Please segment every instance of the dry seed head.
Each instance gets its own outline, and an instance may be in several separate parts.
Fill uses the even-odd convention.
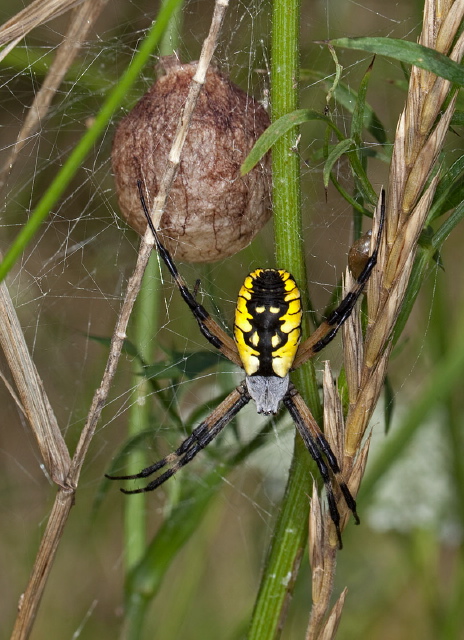
[[[232,255],[247,245],[270,217],[270,155],[246,176],[240,176],[240,166],[258,138],[269,125],[269,118],[263,107],[216,70],[210,68],[193,114],[177,173],[160,224],[160,232],[165,243],[178,259],[194,262],[210,262]],[[176,130],[181,110],[185,102],[191,81],[197,69],[197,63],[181,64],[173,56],[162,60],[166,72],[120,123],[113,144],[112,159],[119,205],[126,220],[138,233],[143,234],[146,229],[146,222],[140,204],[136,180],[142,180],[151,200],[158,192]]]
[[[437,183],[438,176],[431,178],[448,129],[451,113],[454,109],[454,99],[450,100],[449,110],[444,112],[443,104],[449,95],[446,82],[429,72],[412,67],[407,104],[399,119],[393,152],[388,185],[386,226],[377,265],[367,285],[367,301],[369,320],[365,340],[361,379],[355,391],[355,402],[351,404],[346,421],[346,451],[343,469],[354,496],[365,468],[370,439],[364,442],[363,437],[382,387],[392,346],[390,337],[403,301],[414,259],[418,237],[422,230]],[[464,2],[460,0],[425,0],[424,21],[420,44],[447,54],[455,38],[464,15]],[[306,640],[328,640],[335,636],[331,629],[320,631],[321,622],[329,608],[331,589],[327,589],[320,597],[313,609]],[[334,575],[335,563],[331,542],[321,542],[324,573]],[[449,57],[457,62],[461,60],[464,36],[462,33]],[[348,469],[353,469],[349,478]]]
[[[318,640],[333,640],[336,636],[345,600],[347,593],[347,588],[345,587],[332,609],[320,635],[319,634]]]
[[[364,475],[367,462],[370,445],[371,441],[372,433],[370,433],[360,451],[358,455],[354,464],[353,469],[350,476],[348,486],[353,496],[357,495],[361,481]]]
[[[356,400],[361,379],[362,363],[364,350],[360,309],[360,305],[357,304],[352,313],[343,325],[342,330],[343,350],[345,371],[348,391],[349,405],[353,404]],[[348,269],[346,272],[342,295],[345,296],[347,292],[352,288],[354,281]]]
[[[323,378],[324,416],[324,431],[328,441],[338,460],[342,459],[344,444],[344,427],[342,407],[340,398],[335,385],[329,361],[325,361],[324,366]]]
[[[324,545],[324,533],[323,520],[320,501],[317,488],[317,483],[313,482],[312,494],[309,518],[309,556],[312,573],[312,596],[313,602],[317,602],[320,596],[324,577],[323,551]]]
[[[346,467],[350,469],[351,463],[358,450],[371,417],[381,390],[386,372],[390,350],[388,346],[384,351],[381,356],[377,356],[376,361],[372,368],[364,371],[365,378],[361,385],[355,405],[351,407],[346,422],[345,456],[348,458]]]
[[[435,49],[443,54],[447,54],[454,39],[457,31],[464,17],[464,4],[461,2],[454,2],[441,25],[436,38]],[[452,59],[455,59],[451,53]]]
[[[377,258],[377,264],[370,277],[366,287],[368,308],[368,327],[370,328],[381,304],[383,291],[383,275],[386,261],[387,239],[388,231],[391,223],[385,214],[384,229],[380,242]],[[377,237],[380,222],[382,199],[382,193],[381,191],[373,219],[373,231],[371,241],[370,254],[374,249],[375,238]]]

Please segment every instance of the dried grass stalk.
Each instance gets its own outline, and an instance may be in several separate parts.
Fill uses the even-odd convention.
[[[30,354],[15,310],[6,285],[3,281],[0,285],[0,344],[4,353],[18,392],[20,405],[29,424],[48,474],[60,486],[65,487],[70,464],[70,456],[39,375]]]
[[[342,592],[337,601],[333,607],[329,615],[320,635],[320,640],[334,640],[339,624],[347,592],[346,587]]]
[[[66,486],[72,488],[77,486],[81,469],[98,421],[107,399],[121,353],[131,312],[141,285],[142,278],[153,246],[153,239],[149,229],[141,242],[136,266],[129,282],[110,345],[110,351],[101,383],[94,396],[84,428],[82,432],[65,481]],[[73,489],[60,489],[58,494],[42,540],[26,590],[21,599],[19,610],[11,638],[15,640],[24,640],[29,637],[55,554],[65,526],[73,501]],[[203,45],[199,63],[184,110],[181,115],[165,175],[153,208],[154,217],[157,222],[163,211],[168,193],[180,161],[181,150],[188,130],[189,122],[215,48],[229,0],[217,0],[215,6],[209,34]]]
[[[4,185],[6,180],[14,165],[21,150],[32,135],[36,132],[47,113],[52,100],[68,70],[74,61],[87,34],[108,0],[87,0],[72,14],[70,24],[61,44],[58,48],[55,58],[29,110],[16,142],[11,149],[0,172],[0,190]],[[37,26],[33,21],[31,26]]]
[[[39,25],[43,24],[61,15],[70,9],[82,4],[83,0],[35,0],[0,27],[0,47],[14,41],[16,43],[26,36],[29,32]],[[3,59],[5,53],[3,50],[0,59]]]
[[[439,179],[436,165],[455,106],[456,94],[450,96],[450,83],[427,71],[413,67],[411,74],[406,105],[398,123],[390,172],[386,208],[386,225],[379,253],[377,266],[367,285],[368,326],[363,346],[358,317],[354,313],[343,330],[349,402],[345,428],[343,472],[351,492],[355,495],[365,469],[370,439],[363,444],[364,436],[384,382],[391,345],[391,336],[402,305],[412,268],[418,239],[424,225]],[[321,524],[314,517],[310,524],[329,533],[321,539],[320,533],[311,536],[311,545],[320,544],[320,549],[311,548],[311,558],[318,558],[312,572],[317,571],[317,590],[313,597],[314,602],[306,639],[324,639],[334,637],[335,627],[328,628],[333,612],[324,624],[329,608],[331,589],[325,588],[333,583],[336,553],[331,543],[331,522],[327,514]],[[451,52],[451,46],[464,15],[464,3],[460,0],[453,1],[426,0],[425,4],[423,29],[419,42],[442,53],[459,62],[464,52],[464,34],[458,38]],[[348,516],[346,506],[340,501],[339,508],[345,523]],[[373,239],[378,228],[379,205],[375,213]],[[323,567],[324,579],[319,576]],[[444,102],[449,101],[444,110]]]

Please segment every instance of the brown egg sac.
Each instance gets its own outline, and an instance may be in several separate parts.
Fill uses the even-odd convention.
[[[246,176],[240,176],[240,167],[257,139],[269,125],[269,118],[263,107],[215,69],[210,68],[196,106],[182,153],[180,165],[161,219],[160,232],[163,240],[176,259],[193,262],[211,262],[234,254],[247,245],[265,224],[271,215],[270,197],[271,179],[269,154]],[[113,144],[112,159],[119,205],[125,220],[140,234],[145,233],[146,223],[140,202],[137,181],[142,180],[150,204],[158,191],[177,126],[181,109],[186,100],[191,80],[196,71],[197,63],[181,64],[173,57],[161,59],[166,75],[162,76],[118,126]]]

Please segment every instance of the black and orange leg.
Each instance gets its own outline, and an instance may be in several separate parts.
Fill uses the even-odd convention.
[[[182,442],[178,449],[152,465],[133,475],[117,476],[105,476],[112,480],[127,480],[147,478],[166,466],[171,467],[144,487],[132,490],[121,489],[122,493],[131,494],[146,492],[154,490],[175,474],[179,470],[188,463],[216,437],[235,416],[251,399],[243,382],[197,427],[192,431],[191,435]]]
[[[288,392],[284,398],[283,402],[290,414],[310,454],[313,458],[323,479],[326,490],[330,516],[335,526],[340,550],[342,546],[340,523],[340,515],[332,484],[331,472],[348,508],[353,514],[356,524],[360,524],[357,512],[356,502],[343,479],[338,461],[328,442],[303,399],[295,387],[291,384]]]
[[[384,225],[385,219],[385,191],[382,189],[381,198],[379,224],[374,248],[363,269],[357,279],[354,287],[344,298],[341,302],[311,335],[311,336],[302,343],[299,348],[292,369],[296,369],[309,359],[325,348],[335,337],[343,324],[351,314],[377,262]]]
[[[151,219],[146,203],[143,191],[142,181],[138,180],[138,186],[141,204],[146,218],[153,235],[158,253],[164,262],[175,281],[182,297],[189,307],[197,322],[202,333],[211,344],[219,350],[231,361],[242,368],[242,364],[235,343],[231,337],[214,321],[206,309],[196,300],[195,296],[189,289],[185,281],[179,273],[170,253],[162,243]]]

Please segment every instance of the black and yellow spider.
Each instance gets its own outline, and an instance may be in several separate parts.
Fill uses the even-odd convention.
[[[145,487],[132,490],[121,489],[124,493],[131,494],[154,490],[189,462],[208,445],[251,399],[255,401],[258,413],[267,415],[277,413],[281,402],[288,410],[310,454],[316,463],[325,485],[330,515],[336,529],[339,545],[341,549],[340,517],[331,482],[331,473],[355,519],[359,523],[355,501],[342,477],[337,459],[303,399],[289,379],[289,372],[297,368],[324,348],[335,336],[340,327],[350,315],[377,261],[385,213],[385,195],[382,191],[381,214],[373,251],[356,281],[355,285],[338,306],[310,337],[300,344],[302,312],[299,290],[291,274],[284,270],[257,269],[247,276],[239,292],[235,309],[234,340],[218,325],[190,291],[177,269],[169,252],[162,244],[150,218],[143,194],[141,182],[138,182],[141,204],[154,237],[157,249],[175,281],[182,297],[195,317],[204,336],[232,362],[244,369],[246,378],[227,397],[182,443],[177,450],[137,474],[125,476],[106,476],[112,479],[123,480],[145,478],[165,467],[170,467]]]

